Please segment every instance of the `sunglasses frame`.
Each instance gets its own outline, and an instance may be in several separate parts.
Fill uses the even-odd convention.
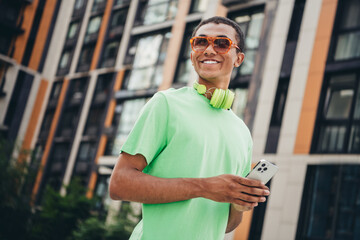
[[[220,54],[225,54],[229,52],[232,46],[233,47],[237,48],[240,52],[241,50],[237,45],[233,43],[231,39],[226,37],[215,37],[199,36],[195,36],[197,37],[192,37],[190,40],[190,44],[193,51],[197,53],[203,53],[209,46],[211,44],[214,50],[215,51]],[[226,52],[219,52],[215,50],[214,41],[218,39],[225,39],[229,41],[230,43],[229,47]],[[194,49],[193,43],[195,39],[206,39],[208,43],[208,44],[204,49],[203,51],[199,51]]]

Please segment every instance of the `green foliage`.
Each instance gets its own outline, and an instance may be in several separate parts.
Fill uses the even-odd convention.
[[[90,211],[93,205],[93,201],[89,199],[85,196],[85,188],[81,186],[80,181],[76,180],[71,183],[67,189],[68,194],[66,196],[62,196],[56,191],[49,187],[46,190],[44,201],[41,211],[35,214],[32,229],[30,234],[34,240],[42,240],[49,239],[60,240],[69,239],[72,233],[77,227],[78,222],[86,219],[92,215]]]
[[[29,175],[29,169],[26,162],[18,162],[10,157],[13,149],[13,144],[9,144],[8,142],[1,140],[0,143],[0,213],[0,239],[6,240],[9,239],[26,239],[26,235],[28,227],[28,223],[31,216],[32,215],[30,205],[30,194],[24,194],[25,191],[23,182],[24,176]]]
[[[90,218],[85,221],[80,223],[78,229],[73,232],[72,240],[128,240],[136,224],[136,222],[130,219],[137,219],[140,217],[135,214],[129,203],[124,203],[120,213],[116,218],[113,224],[106,225],[96,217]]]
[[[32,185],[36,172],[33,172],[25,161],[20,162],[16,159],[10,158],[13,149],[12,145],[0,140],[0,240],[7,240],[19,239],[30,240],[119,240],[128,239],[136,223],[132,219],[137,219],[129,203],[124,203],[121,211],[114,224],[108,226],[96,216],[96,212],[93,212],[95,200],[88,199],[85,194],[87,189],[82,186],[78,180],[74,180],[66,189],[68,193],[64,196],[47,186],[44,196],[43,205],[37,208],[31,207],[31,201]],[[30,155],[24,154],[25,157]]]

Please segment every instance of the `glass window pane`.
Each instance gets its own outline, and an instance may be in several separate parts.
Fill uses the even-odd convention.
[[[255,50],[248,50],[246,51],[245,60],[240,67],[240,73],[243,75],[247,75],[252,74],[255,64],[255,59],[257,51]]]
[[[234,21],[235,20],[237,22],[244,33],[245,34],[246,34],[249,23],[251,19],[250,15],[243,15],[241,16],[235,17]]]
[[[233,103],[232,110],[236,115],[242,119],[244,119],[245,108],[246,106],[248,93],[248,89],[246,88],[238,88],[234,90],[233,90],[235,94],[234,102]]]
[[[313,184],[315,185],[312,194],[310,195],[311,199],[310,206],[309,205],[310,213],[310,217],[308,221],[308,228],[306,234],[309,239],[317,238],[322,239],[327,239],[326,237],[329,231],[331,232],[332,225],[332,221],[334,216],[334,212],[329,210],[335,205],[335,196],[336,192],[333,191],[333,186],[337,186],[337,172],[335,167],[327,166],[319,167],[315,173]]]
[[[350,110],[352,98],[354,93],[354,91],[350,89],[347,89],[343,90],[335,90],[331,92],[331,94],[329,102],[329,106],[326,114],[326,118],[328,119],[332,118],[339,119],[345,119],[349,117]]]
[[[209,0],[195,0],[193,4],[191,12],[205,12],[207,8]]]
[[[318,146],[318,151],[321,152],[334,152],[332,153],[338,152],[342,152],[345,138],[346,131],[346,127],[344,126],[323,126],[325,127],[321,127],[320,136]]]
[[[112,15],[111,26],[113,28],[119,26],[124,26],[126,21],[127,13],[127,9],[123,9],[125,10],[122,10],[114,12],[113,17]]]
[[[75,10],[79,9],[83,6],[84,2],[84,0],[76,0],[75,5],[74,6]]]
[[[359,45],[360,39],[360,31],[356,32],[352,32],[344,34],[338,36],[338,41],[336,46],[335,59],[336,60],[341,60],[353,58],[360,57],[360,43]]]
[[[161,84],[163,77],[163,65],[158,65],[155,71],[154,76],[153,84],[151,85],[155,86],[159,86]]]
[[[187,60],[181,63],[180,64],[179,69],[179,73],[178,77],[177,82],[186,83],[188,83],[190,75],[191,77],[192,75],[190,74],[194,73],[194,68],[192,67],[192,63],[190,59],[187,59]]]
[[[146,67],[148,68],[136,69],[132,70],[129,81],[128,88],[129,90],[142,89],[150,88],[151,86],[151,80],[154,73],[154,67]]]
[[[154,6],[150,6],[148,7],[145,15],[143,24],[145,25],[162,22],[162,21],[166,20],[166,14],[168,6],[168,3],[164,4],[162,4]]]
[[[257,48],[259,46],[259,42],[262,26],[264,15],[263,13],[256,13],[258,14],[253,14],[251,17],[251,21],[249,24],[249,28],[246,35],[246,48],[249,49]]]
[[[124,103],[123,106],[119,124],[114,142],[113,148],[112,151],[112,155],[118,155],[122,146],[126,140],[128,135],[133,127],[143,106],[144,106],[146,102],[146,101],[145,97],[141,99],[129,100]]]
[[[352,126],[350,135],[349,146],[349,152],[354,153],[360,153],[360,126]]]
[[[341,16],[341,26],[339,26],[343,29],[347,29],[350,28],[359,27],[360,25],[360,1],[358,0],[349,0],[345,1],[342,1],[343,7],[342,13]]]
[[[80,55],[79,64],[80,65],[86,65],[91,63],[93,53],[94,49],[94,48],[92,45],[91,47],[87,47],[83,49]]]
[[[119,43],[118,41],[114,41],[116,42],[111,42],[106,45],[105,50],[104,57],[105,61],[107,59],[112,59],[116,57],[118,47]]]
[[[115,5],[118,5],[129,4],[131,0],[116,0],[115,3]]]
[[[96,16],[98,17],[95,17],[91,19],[90,20],[87,30],[87,35],[92,34],[98,32],[99,29],[101,24],[101,16]]]
[[[62,56],[60,61],[59,68],[65,68],[68,64],[70,56],[70,52],[64,52]]]
[[[144,67],[154,65],[157,61],[159,54],[159,50],[162,40],[163,36],[159,34],[157,35],[150,36],[140,39],[138,45],[136,49],[136,53],[134,62],[133,66],[136,67]]]
[[[357,92],[356,101],[355,106],[354,119],[360,119],[360,83],[358,83],[359,86]]]
[[[352,100],[354,93],[354,87],[356,75],[352,74],[348,75],[342,75],[331,77],[327,93],[326,101],[325,116],[328,119],[345,119],[349,118],[351,107]]]
[[[76,22],[74,23],[72,23],[69,28],[67,38],[70,39],[71,39],[76,35],[78,27],[79,24]]]

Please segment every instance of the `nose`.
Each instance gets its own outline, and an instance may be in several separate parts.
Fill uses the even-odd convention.
[[[205,49],[203,53],[206,55],[213,54],[214,54],[218,53],[214,50],[213,43],[209,43],[208,47]]]

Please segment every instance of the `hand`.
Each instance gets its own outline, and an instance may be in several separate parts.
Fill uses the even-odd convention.
[[[240,177],[235,175],[226,174],[218,176],[205,179],[206,183],[206,193],[204,197],[219,202],[228,202],[234,204],[235,209],[241,211],[245,211],[253,209],[254,207],[258,205],[258,202],[265,202],[266,200],[265,196],[268,196],[270,193],[268,188],[264,184],[259,181]]]

